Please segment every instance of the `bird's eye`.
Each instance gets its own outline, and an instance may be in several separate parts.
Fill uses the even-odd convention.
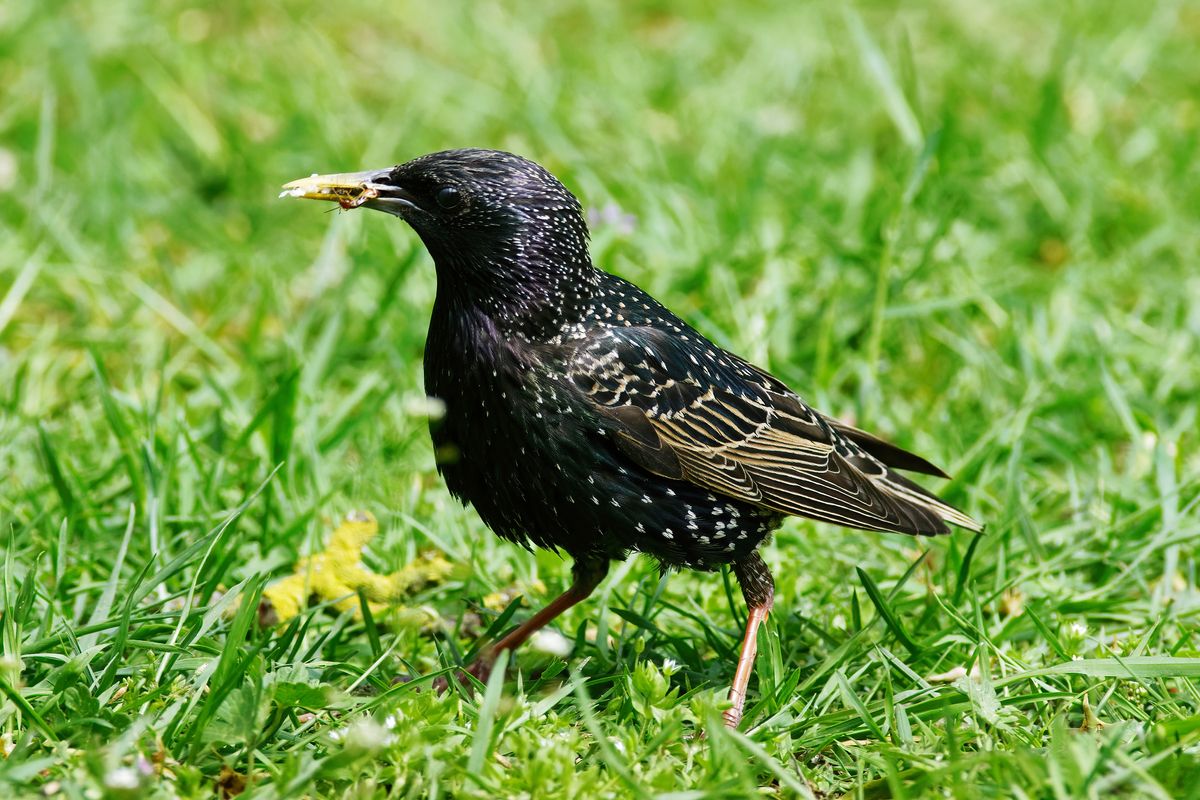
[[[462,198],[458,188],[451,186],[447,186],[438,190],[435,196],[436,203],[443,209],[448,210],[456,208],[461,204]]]

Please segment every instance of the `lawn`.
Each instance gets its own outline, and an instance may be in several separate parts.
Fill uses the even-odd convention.
[[[337,797],[1200,797],[1200,602],[1196,550],[1200,496],[1200,5],[1194,2],[997,3],[939,0],[909,4],[608,2],[237,2],[4,0],[0,15],[0,797]],[[569,562],[502,543],[448,495],[435,470],[420,370],[435,273],[415,234],[393,218],[277,199],[280,183],[312,173],[381,167],[457,145],[510,149],[546,164],[590,209],[596,263],[647,288],[718,343],[776,372],[813,404],[928,456],[955,477],[928,485],[988,524],[985,533],[920,540],[790,520],[763,551],[779,585],[741,732],[725,732],[719,718],[745,612],[731,575],[668,574],[635,557],[488,685],[435,695],[428,681],[568,584]],[[325,546],[352,511],[380,520],[361,562],[382,575],[446,562],[363,615],[361,596],[323,598],[278,623],[260,612],[263,592]]]

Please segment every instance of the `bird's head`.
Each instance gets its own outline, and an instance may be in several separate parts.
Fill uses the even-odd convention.
[[[461,149],[431,153],[395,167],[354,173],[315,175],[286,184],[282,196],[335,201],[345,208],[362,207],[385,211],[403,219],[418,233],[437,264],[440,277],[451,279],[461,290],[489,297],[499,294],[516,300],[533,290],[570,288],[561,284],[586,282],[592,268],[588,251],[588,229],[578,200],[549,171],[529,160],[506,152],[476,149]]]

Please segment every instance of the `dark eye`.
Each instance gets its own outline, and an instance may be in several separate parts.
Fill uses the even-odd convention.
[[[447,186],[438,190],[435,196],[436,203],[443,209],[450,210],[456,208],[461,204],[462,200],[461,194],[457,188],[452,186]]]

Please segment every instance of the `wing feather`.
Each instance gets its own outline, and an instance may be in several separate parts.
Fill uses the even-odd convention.
[[[572,379],[617,432],[617,444],[626,455],[646,469],[663,477],[685,480],[724,495],[779,511],[857,528],[927,534],[947,533],[949,524],[980,530],[977,522],[889,468],[888,464],[941,475],[930,463],[855,428],[836,423],[815,412],[775,378],[712,346],[718,356],[699,360],[682,351],[678,340],[654,328],[609,329],[604,340],[582,347]]]

